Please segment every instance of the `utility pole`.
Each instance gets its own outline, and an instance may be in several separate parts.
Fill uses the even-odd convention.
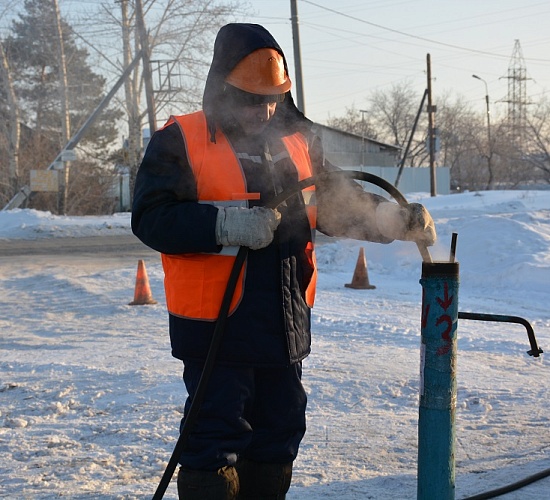
[[[56,16],[56,36],[58,43],[58,53],[61,109],[62,133],[61,144],[66,144],[70,137],[70,120],[68,90],[68,82],[64,44],[61,22],[61,17],[58,2],[57,0],[53,0],[53,4]],[[70,165],[68,161],[62,161],[59,179],[58,206],[58,213],[62,215],[66,214],[67,208],[69,175],[70,169]]]
[[[414,135],[415,134],[419,119],[422,113],[424,108],[424,104],[428,93],[428,89],[425,89],[419,108],[417,112],[413,126],[404,152],[401,159],[397,176],[394,185],[397,189],[402,174],[407,156],[411,146]]]
[[[154,132],[156,129],[155,103],[154,98],[151,67],[150,60],[150,52],[147,33],[145,28],[142,5],[142,0],[136,0],[135,4],[136,26],[138,30],[141,48],[143,64],[143,73],[147,107],[150,132],[151,137]]]
[[[486,92],[485,96],[486,106],[487,132],[487,137],[488,141],[487,148],[487,157],[488,175],[489,177],[487,186],[489,190],[493,189],[494,181],[493,171],[492,166],[492,156],[493,152],[492,150],[491,133],[490,110],[490,106],[488,86],[486,80],[482,78],[477,75],[473,74],[472,77],[481,81],[484,83]]]
[[[431,191],[431,195],[432,197],[436,196],[436,181],[435,158],[435,114],[436,108],[432,102],[432,89],[431,66],[431,58],[429,52],[427,55],[427,79],[428,101],[428,128],[429,150],[430,179]]]
[[[365,121],[364,117],[365,113],[368,113],[368,110],[360,110],[361,116],[361,131],[362,135],[361,154],[361,166],[365,166]]]
[[[291,0],[291,16],[293,39],[294,58],[295,66],[295,85],[297,101],[297,106],[300,111],[305,114],[305,107],[303,85],[300,43],[298,21],[297,0]]]

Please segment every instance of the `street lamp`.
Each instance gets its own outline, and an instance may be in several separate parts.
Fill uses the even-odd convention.
[[[472,77],[479,80],[483,82],[485,86],[486,92],[485,98],[486,102],[487,131],[488,143],[488,148],[487,161],[489,174],[489,178],[488,187],[491,188],[493,183],[493,176],[491,160],[492,158],[491,132],[490,114],[489,97],[488,86],[486,80],[477,75],[473,74]]]
[[[365,123],[364,114],[369,112],[367,111],[369,110],[359,110],[361,114],[361,121],[362,135],[361,156],[361,166],[364,166],[365,160]]]

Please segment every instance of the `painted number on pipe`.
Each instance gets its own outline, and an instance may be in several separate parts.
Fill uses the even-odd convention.
[[[443,314],[436,319],[436,327],[442,324],[446,324],[446,327],[441,336],[444,342],[442,346],[437,349],[436,355],[441,356],[447,354],[450,350],[452,346],[451,334],[452,328],[452,317],[448,314]],[[448,283],[444,282],[444,297],[442,298],[437,297],[436,299],[438,303],[445,312],[453,303],[454,299],[453,295],[449,296]]]

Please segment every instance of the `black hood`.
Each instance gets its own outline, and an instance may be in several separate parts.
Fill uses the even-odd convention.
[[[264,48],[272,48],[278,51],[283,57],[285,69],[288,75],[287,61],[281,48],[271,34],[262,25],[243,23],[234,23],[223,26],[219,31],[215,41],[213,57],[207,78],[203,96],[203,108],[207,121],[212,141],[215,142],[216,126],[222,123],[226,110],[226,98],[224,94],[224,85],[225,79],[241,59],[257,49]],[[297,130],[311,128],[312,123],[296,108],[290,91],[285,94],[284,102],[278,104],[274,119],[274,125],[291,133]]]

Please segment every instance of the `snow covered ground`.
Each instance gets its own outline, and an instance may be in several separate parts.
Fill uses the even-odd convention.
[[[136,274],[136,260],[105,262],[0,256],[0,497],[18,499],[72,498],[76,499],[151,499],[174,445],[185,396],[179,362],[170,356],[160,261],[156,256],[145,262],[156,305],[131,306]],[[320,282],[313,318],[313,352],[304,364],[304,382],[309,393],[308,430],[299,454],[288,499],[415,499],[416,486],[421,284],[421,259],[414,244],[396,242],[388,246],[340,239],[319,245]],[[460,263],[460,311],[522,316],[532,323],[539,344],[547,353],[536,359],[525,354],[530,349],[525,329],[520,325],[459,320],[456,429],[456,499],[461,499],[513,483],[550,467],[550,191],[495,191],[431,197],[420,194],[408,198],[426,204],[436,221],[440,241],[431,251],[435,260],[448,260],[452,232],[458,233],[457,259]],[[0,239],[26,239],[130,233],[128,213],[105,217],[59,217],[31,210],[0,211]],[[376,290],[355,290],[343,286],[351,281],[360,246],[365,249],[370,282]],[[502,497],[508,499],[550,499],[550,477]],[[177,498],[173,482],[164,498]]]

